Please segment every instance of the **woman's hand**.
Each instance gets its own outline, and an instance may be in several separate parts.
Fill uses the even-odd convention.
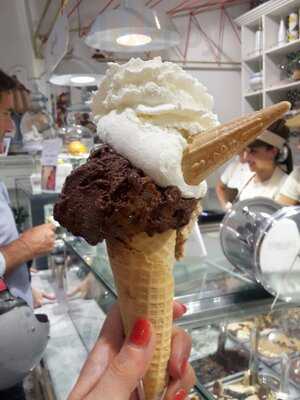
[[[76,384],[67,400],[94,400],[99,399],[122,400],[137,400],[136,388],[140,380],[145,374],[150,364],[155,346],[155,336],[150,322],[143,319],[137,320],[129,337],[125,341],[119,308],[116,304],[109,313],[101,331],[99,339],[89,355]],[[183,329],[173,327],[171,354],[168,366],[169,383],[164,400],[181,400],[185,399],[189,390],[195,384],[195,376],[192,368],[188,362],[191,346],[191,339]],[[185,311],[185,307],[178,302],[174,302],[174,319],[181,317]]]
[[[33,302],[34,308],[38,308],[44,305],[47,300],[53,301],[57,298],[56,297],[54,293],[47,293],[42,290],[37,289],[33,287],[32,286],[32,290]]]

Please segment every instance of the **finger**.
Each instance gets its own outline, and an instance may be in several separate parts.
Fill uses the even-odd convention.
[[[56,229],[56,225],[52,223],[49,223],[45,224],[46,227],[50,229],[54,232]]]
[[[171,378],[175,379],[179,379],[183,376],[188,365],[188,360],[190,355],[192,342],[190,336],[182,329],[178,327],[173,327],[171,343],[171,353],[170,358],[168,364],[168,371]]]
[[[76,287],[71,290],[67,293],[67,296],[70,297],[74,296],[81,291],[81,287],[80,285]]]
[[[56,298],[55,294],[54,293],[50,293],[42,292],[42,297],[45,299],[51,300],[55,300]]]
[[[104,323],[99,336],[99,339],[90,353],[84,365],[76,384],[69,397],[68,400],[80,400],[86,396],[93,386],[94,387],[101,377],[110,362],[120,350],[121,347],[124,340],[123,329],[119,309],[116,303],[111,309]]]
[[[34,299],[34,309],[39,308],[43,305],[42,297],[38,297]]]
[[[100,381],[89,394],[85,400],[107,399],[114,400],[128,400],[149,367],[155,347],[155,335],[152,334],[152,327],[150,322],[144,319],[138,319],[134,326],[131,334],[122,347],[120,352],[116,355],[103,375]]]
[[[137,390],[135,390],[130,397],[130,399],[128,400],[140,400],[140,398],[138,394]]]
[[[184,399],[188,397],[187,396],[191,388],[195,385],[196,381],[195,374],[193,369],[190,364],[189,364],[184,375],[182,379],[178,380],[174,380],[169,383],[167,391],[164,400]]]
[[[173,320],[179,319],[179,318],[186,313],[187,309],[187,307],[183,304],[178,301],[173,300]]]

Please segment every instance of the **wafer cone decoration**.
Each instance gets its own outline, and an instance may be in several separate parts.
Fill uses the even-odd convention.
[[[126,335],[130,332],[135,320],[140,317],[150,319],[156,335],[156,349],[150,367],[144,379],[145,400],[161,400],[167,381],[167,365],[170,354],[170,348],[172,325],[172,304],[174,293],[173,268],[175,258],[176,230],[171,230],[150,237],[145,233],[138,234],[127,241],[107,240],[108,253],[117,289],[121,313]],[[185,178],[188,184],[198,184],[217,168],[239,152],[265,129],[283,115],[289,108],[289,103],[283,102],[259,112],[246,116],[197,136],[184,155],[182,165]]]
[[[189,146],[183,157],[182,164],[183,174],[187,183],[193,185],[197,185],[215,170],[242,150],[268,127],[273,123],[284,115],[290,108],[290,102],[281,102],[262,110],[243,117],[238,118],[228,123],[196,136],[192,143]]]

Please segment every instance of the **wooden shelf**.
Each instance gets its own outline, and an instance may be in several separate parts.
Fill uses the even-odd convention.
[[[283,83],[276,85],[273,86],[265,89],[266,93],[269,93],[282,91],[294,88],[300,87],[300,79],[299,81],[295,81],[287,83]]]
[[[300,39],[287,43],[280,46],[277,46],[270,49],[266,50],[265,54],[270,55],[275,55],[282,56],[295,51],[299,51],[300,49]]]

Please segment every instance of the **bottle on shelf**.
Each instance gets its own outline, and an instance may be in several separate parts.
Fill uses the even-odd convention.
[[[299,27],[298,16],[296,12],[291,12],[293,13],[290,13],[288,21],[288,41],[291,42],[298,39],[299,37]]]
[[[262,48],[262,31],[260,27],[255,33],[255,53],[259,54],[260,52],[261,54]]]
[[[284,18],[281,18],[281,19],[278,32],[278,45],[280,46],[286,43],[287,37],[287,32],[285,24]]]

